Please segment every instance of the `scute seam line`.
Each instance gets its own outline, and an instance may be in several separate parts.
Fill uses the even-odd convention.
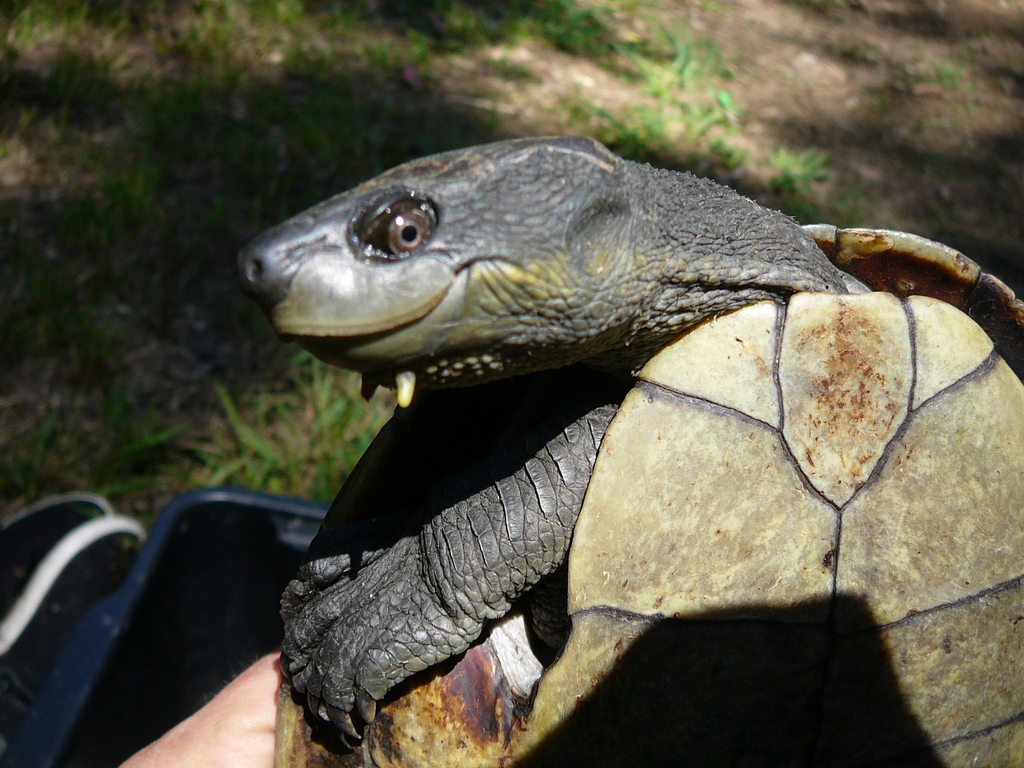
[[[780,375],[780,367],[783,336],[786,320],[788,316],[788,303],[777,306],[774,340],[775,346],[772,365],[772,378],[776,397],[779,419],[778,433],[782,436],[785,426],[785,414]]]
[[[779,417],[779,426],[776,431],[778,440],[783,452],[804,486],[813,496],[829,506],[836,513],[837,520],[841,521],[841,511],[836,504],[826,497],[816,487],[807,475],[798,461],[785,436],[785,403],[781,383],[781,361],[789,304],[783,304],[777,316],[776,341],[775,353],[772,366],[772,376],[778,399]]]
[[[706,398],[681,392],[661,383],[642,378],[638,378],[635,386],[650,397],[663,398],[671,400],[679,400],[722,415],[732,415],[754,425],[776,432],[775,426],[734,408],[722,405]]]
[[[576,610],[571,613],[572,617],[593,613],[602,615],[618,617],[627,620],[652,624],[663,621],[679,622],[694,625],[705,625],[709,626],[738,623],[756,625],[787,627],[818,627],[830,635],[835,633],[827,624],[821,621],[788,621],[759,618],[735,617],[719,617],[713,618],[691,617],[677,617],[658,612],[648,614],[613,606],[603,605],[596,605]]]
[[[907,319],[911,361],[911,380],[908,395],[906,409],[908,416],[914,411],[913,404],[916,394],[916,390],[918,375],[918,352],[916,319],[909,301],[905,297],[899,300]]]
[[[796,460],[782,433],[772,425],[736,409],[696,396],[683,393],[662,384],[645,379],[638,379],[635,387],[650,397],[679,401],[716,414],[734,416],[750,424],[766,429],[774,435],[788,461],[808,493],[828,506],[838,515],[839,511],[837,505],[822,494],[810,481]]]
[[[1018,722],[1024,721],[1024,710],[993,725],[931,744],[895,754],[890,755],[865,763],[860,764],[855,768],[870,768],[874,766],[892,766],[892,761],[917,755],[934,755],[936,749],[955,745],[959,743],[987,735]]]
[[[932,748],[937,747],[951,746],[964,741],[986,735],[993,732],[1018,722],[1024,721],[1024,711],[1021,711],[999,722],[981,729],[935,743]]]
[[[974,369],[923,401],[914,411],[919,411],[936,399],[959,389],[975,381],[982,379],[991,372],[1002,358],[993,344],[993,348],[985,359]]]
[[[908,408],[903,420],[883,449],[869,475],[865,480],[852,494],[840,509],[840,515],[863,494],[872,488],[887,465],[892,454],[913,422],[919,409],[911,410],[908,402]],[[913,395],[913,385],[909,389],[911,398]],[[911,352],[913,356],[913,346]]]
[[[838,227],[836,227],[833,237],[833,241],[831,250],[827,257],[831,263],[839,268],[836,264],[836,258],[841,250],[840,240],[842,235],[846,233],[846,230]]]
[[[940,604],[918,611],[913,612],[896,621],[840,635],[845,638],[868,635],[898,627],[902,625],[914,622],[932,614],[948,608],[955,608],[993,596],[1020,586],[1024,583],[1024,574],[988,587],[955,600]]]
[[[994,348],[987,358],[972,371],[933,395],[912,410],[908,408],[907,415],[883,450],[867,479],[863,483],[840,508],[840,515],[864,493],[872,487],[886,467],[889,459],[899,443],[914,421],[918,413],[928,404],[939,397],[956,391],[970,383],[984,378],[995,366],[1001,358]],[[914,374],[916,376],[916,358],[915,357]],[[910,396],[913,397],[913,385]],[[916,377],[913,383],[916,387]],[[916,351],[912,348],[912,354]]]

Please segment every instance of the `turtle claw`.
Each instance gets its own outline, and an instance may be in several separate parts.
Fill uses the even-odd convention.
[[[362,735],[355,725],[349,713],[327,703],[326,708],[329,715],[330,722],[342,731],[350,745],[353,741],[357,743],[362,740]]]
[[[322,701],[319,697],[315,695],[311,692],[307,692],[307,704],[309,711],[315,714],[324,721],[329,721],[329,712],[326,703]]]
[[[356,725],[348,712],[323,700],[311,692],[307,692],[306,700],[309,711],[326,723],[331,723],[341,731],[342,738],[346,745],[355,748],[362,740],[361,728]]]
[[[359,713],[363,720],[367,724],[371,724],[374,720],[376,716],[377,706],[376,702],[366,691],[360,691],[356,696],[356,706]]]

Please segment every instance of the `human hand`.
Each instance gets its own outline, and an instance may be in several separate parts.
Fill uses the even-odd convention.
[[[215,768],[273,768],[278,693],[281,683],[279,653],[275,652],[262,658],[229,684],[200,710],[125,762],[120,768]]]

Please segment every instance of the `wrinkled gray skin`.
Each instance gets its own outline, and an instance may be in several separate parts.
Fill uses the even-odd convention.
[[[583,139],[526,139],[448,153],[402,165],[265,233],[239,256],[242,285],[264,307],[275,328],[329,362],[364,372],[364,382],[391,385],[402,371],[415,373],[418,390],[471,385],[583,362],[599,370],[630,374],[671,338],[699,321],[761,299],[780,300],[803,289],[844,292],[843,277],[795,222],[709,181],[621,160],[597,143]],[[526,408],[488,454],[439,478],[412,503],[356,514],[374,519],[341,525],[353,513],[333,510],[283,600],[286,667],[297,690],[306,692],[312,710],[354,737],[353,707],[369,722],[377,701],[407,676],[467,649],[486,625],[564,561],[602,437],[625,389],[619,385],[576,387],[554,415]],[[411,195],[430,206],[437,220],[421,244],[406,253],[388,254],[366,242],[372,221],[391,221],[391,202]],[[334,507],[349,506],[344,488]]]

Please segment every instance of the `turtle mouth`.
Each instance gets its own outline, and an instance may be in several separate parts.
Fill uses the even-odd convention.
[[[326,363],[363,374],[363,394],[370,397],[378,386],[396,389],[400,406],[409,404],[416,389],[465,387],[508,376],[523,364],[524,351],[514,343],[508,343],[509,329],[519,328],[530,302],[547,295],[546,283],[506,259],[480,256],[458,264],[437,255],[413,257],[388,263],[368,262],[338,248],[319,248],[295,270],[285,296],[265,310],[280,338],[296,342]]]
[[[286,296],[267,311],[275,329],[282,337],[306,337],[360,340],[388,334],[424,318],[446,298],[457,274],[446,264],[436,258],[414,259],[399,262],[367,265],[350,258],[342,258],[332,250],[324,250],[311,255],[293,277]]]
[[[318,266],[313,262],[298,273],[287,298],[268,313],[280,337],[298,344],[328,364],[363,374],[363,395],[369,397],[380,386],[397,390],[399,405],[408,405],[417,386],[431,388],[443,383],[454,374],[471,373],[480,360],[451,348],[451,333],[466,325],[465,307],[471,281],[470,269],[454,270],[434,259],[420,261],[426,268],[394,272],[392,280],[377,279],[384,270],[362,266],[361,276],[369,273],[369,279],[346,291],[335,278],[326,283]],[[414,267],[412,260],[399,266]]]

